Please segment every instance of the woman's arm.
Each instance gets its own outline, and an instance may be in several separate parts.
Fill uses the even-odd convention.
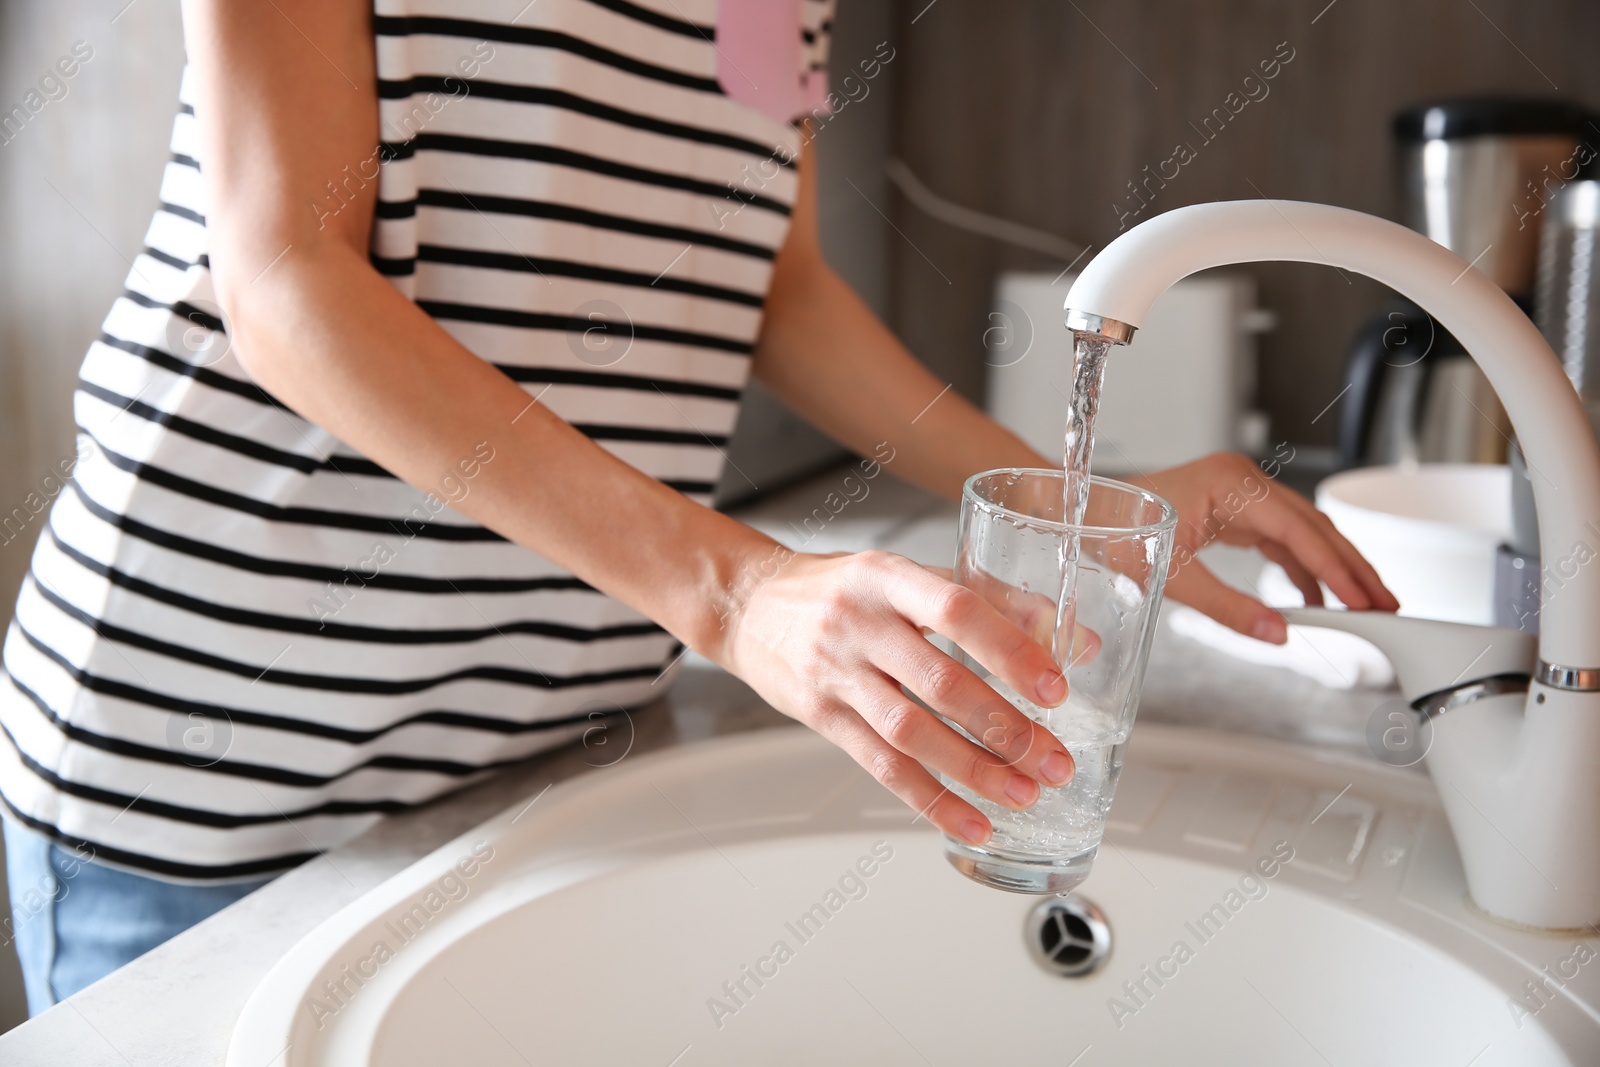
[[[681,495],[618,460],[538,403],[500,371],[464,348],[370,266],[367,250],[377,183],[369,181],[339,213],[320,217],[309,205],[324,198],[324,184],[373,154],[379,138],[370,5],[352,0],[242,4],[193,1],[185,4],[186,46],[198,82],[213,280],[232,333],[233,353],[258,384],[297,412],[417,487],[433,490],[485,439],[503,460],[484,466],[458,510],[631,604],[695,647],[707,647],[717,631],[718,591],[729,588],[742,556],[771,548],[769,540],[725,516],[688,504]]]
[[[272,395],[415,486],[433,488],[487,438],[497,453],[455,508],[651,617],[689,645],[748,681],[767,701],[838,743],[912,807],[945,830],[980,843],[991,831],[979,811],[940,786],[922,764],[946,771],[997,802],[1019,809],[1036,801],[1039,783],[1062,784],[1071,774],[1070,756],[1054,737],[1004,703],[972,673],[922,639],[928,627],[955,641],[1013,686],[1047,706],[1061,702],[1066,686],[1048,653],[976,596],[900,557],[872,553],[835,557],[795,555],[764,536],[679,494],[618,460],[536,402],[494,367],[465,349],[378,274],[366,257],[375,190],[371,184],[334,217],[322,219],[307,207],[344,168],[370,156],[378,139],[373,37],[367,0],[185,0],[186,49],[198,82],[213,277],[240,364]],[[902,695],[901,683],[985,741],[991,751],[973,745]]]
[[[1003,467],[1060,467],[1061,457],[1045,458],[931,374],[825,263],[817,232],[814,168],[803,168],[792,232],[779,257],[757,355],[756,374],[797,411],[849,447],[865,455],[873,442],[889,439],[896,448],[895,472],[945,499],[958,500],[965,478],[981,471]],[[1181,518],[1168,594],[1211,615],[1240,632],[1278,644],[1288,640],[1282,615],[1219,581],[1194,555],[1212,540],[1256,548],[1284,567],[1309,603],[1321,603],[1321,580],[1350,608],[1395,610],[1399,605],[1364,558],[1307,499],[1270,479],[1246,457],[1220,454],[1133,480],[1172,501]],[[1250,501],[1246,508],[1221,506],[1232,498]]]
[[[858,454],[869,455],[875,443],[888,439],[896,449],[895,472],[908,481],[949,500],[958,500],[965,479],[980,471],[1003,467],[1060,466],[1060,458],[1050,462],[934,375],[910,353],[843,280],[825,262],[818,235],[815,167],[803,167],[791,232],[779,256],[756,355],[755,374],[800,414]]]

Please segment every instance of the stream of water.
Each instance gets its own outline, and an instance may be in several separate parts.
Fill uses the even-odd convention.
[[[1076,333],[1074,343],[1074,377],[1065,432],[1063,466],[1065,471],[1062,521],[1070,526],[1081,525],[1086,510],[1090,485],[1090,463],[1094,440],[1094,426],[1104,380],[1106,356],[1112,344],[1111,340],[1092,334]],[[1053,649],[1057,662],[1065,672],[1071,661],[1075,616],[1075,591],[1081,540],[1072,532],[1063,539],[1061,546],[1061,581]]]

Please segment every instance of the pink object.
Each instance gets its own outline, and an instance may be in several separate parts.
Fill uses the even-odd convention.
[[[802,35],[802,0],[720,0],[716,31],[717,81],[730,98],[754,108],[779,121],[787,122],[816,110],[826,110],[827,80],[825,71],[808,71],[810,62]]]

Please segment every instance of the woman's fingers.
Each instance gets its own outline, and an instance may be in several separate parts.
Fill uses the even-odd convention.
[[[945,787],[913,757],[897,750],[852,709],[841,703],[834,703],[827,713],[811,724],[819,733],[844,750],[877,780],[911,808],[943,831],[975,845],[985,844],[992,834],[992,825],[979,810]]]
[[[1244,525],[1260,538],[1278,543],[1318,579],[1327,585],[1342,602],[1353,610],[1365,610],[1374,606],[1371,595],[1327,535],[1331,522],[1326,529],[1313,517],[1321,514],[1312,509],[1306,512],[1284,498],[1295,494],[1285,492],[1268,495],[1258,507],[1247,509],[1240,514]]]
[[[1242,456],[1218,454],[1139,480],[1177,506],[1182,522],[1178,535],[1180,547],[1192,554],[1215,540],[1242,546],[1256,546],[1282,565],[1310,604],[1320,600],[1320,581],[1352,609],[1398,610],[1399,604],[1372,566],[1309,499],[1267,477],[1258,465]],[[1252,617],[1267,633],[1280,634],[1283,628],[1246,609],[1247,596],[1224,593],[1215,580],[1197,573],[1190,580],[1168,584],[1173,597],[1200,606],[1211,603],[1231,605],[1227,624],[1249,633]]]
[[[902,639],[878,642],[869,654],[870,661],[886,675],[900,683],[987,748],[1006,766],[1050,786],[1063,786],[1073,774],[1073,762],[1064,745],[1041,725],[1030,719],[967,668],[925,640],[908,631]],[[885,716],[865,715],[871,723],[887,720],[880,732],[900,751],[919,757],[932,748],[927,736],[936,728],[953,738],[957,737],[949,728],[918,708],[919,717],[891,709]],[[906,707],[916,706],[901,698]]]
[[[1305,604],[1309,606],[1323,606],[1324,598],[1320,584],[1314,575],[1301,564],[1286,548],[1273,542],[1267,541],[1257,546],[1258,550],[1270,560],[1281,566],[1304,599]]]
[[[1004,617],[978,593],[945,580],[904,558],[864,552],[864,565],[892,570],[882,585],[892,608],[918,628],[925,627],[955,642],[970,656],[1028,700],[1044,707],[1055,707],[1066,698],[1066,681],[1049,651]],[[926,700],[929,695],[917,690]]]
[[[1385,585],[1375,569],[1351,542],[1342,535],[1329,517],[1315,507],[1312,502],[1299,494],[1287,490],[1285,494],[1291,505],[1301,511],[1318,530],[1341,559],[1368,595],[1371,605],[1376,609],[1393,611],[1399,608],[1399,601]]]
[[[1042,647],[1050,650],[1057,623],[1057,603],[1055,599],[1037,592],[1027,591],[977,570],[969,570],[963,574],[960,584],[975,591],[1004,618],[1016,626]],[[956,581],[952,572],[947,580]]]
[[[1075,623],[1073,642],[1071,648],[1069,667],[1077,667],[1092,661],[1098,655],[1103,643],[1099,634],[1084,626]]]
[[[850,695],[851,705],[895,749],[918,760],[926,767],[944,774],[998,804],[1020,811],[1033,805],[1040,796],[1040,784],[1019,771],[1012,763],[963,737],[944,722],[906,697],[890,679],[880,675],[864,678]],[[1008,737],[1013,728],[1007,723]],[[1013,717],[1017,713],[1006,705]]]
[[[1051,649],[1057,620],[1057,601],[1041,594],[1024,590],[995,581],[989,586],[976,589],[1005,617],[1044,648]],[[1075,622],[1071,666],[1092,661],[1102,646],[1100,635]],[[953,569],[923,565],[924,569],[949,581],[954,581]],[[997,599],[1006,601],[1004,610],[995,603]],[[932,632],[931,628],[923,627],[924,635]]]
[[[1168,580],[1166,588],[1169,596],[1198,610],[1240,633],[1274,644],[1284,644],[1287,640],[1287,625],[1282,615],[1253,598],[1225,584],[1197,560],[1177,570]]]

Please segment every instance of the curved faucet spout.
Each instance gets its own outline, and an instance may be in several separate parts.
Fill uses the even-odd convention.
[[[1454,692],[1431,708],[1435,742],[1426,757],[1461,856],[1470,894],[1485,911],[1530,926],[1585,929],[1600,923],[1600,653],[1600,568],[1589,564],[1600,557],[1600,450],[1576,393],[1539,331],[1497,286],[1443,247],[1404,227],[1353,211],[1309,203],[1257,200],[1196,205],[1157,216],[1120,236],[1089,264],[1067,295],[1068,326],[1125,342],[1169,285],[1201,269],[1246,262],[1281,260],[1321,263],[1370,276],[1410,298],[1433,314],[1483,368],[1518,433],[1532,476],[1546,570],[1561,580],[1543,582],[1538,666],[1525,688],[1513,677],[1475,687],[1469,701]],[[1414,647],[1416,626],[1394,637],[1400,660],[1467,658],[1459,645]],[[1462,680],[1474,664],[1457,662],[1402,672],[1402,681]]]
[[[1528,461],[1540,523],[1542,559],[1554,563],[1577,558],[1577,572],[1556,594],[1546,589],[1541,610],[1540,665],[1590,672],[1600,667],[1600,567],[1586,565],[1591,558],[1600,559],[1600,451],[1576,392],[1541,334],[1508,296],[1478,271],[1435,242],[1403,226],[1352,210],[1295,201],[1250,200],[1193,205],[1156,216],[1115,239],[1088,264],[1067,295],[1068,324],[1126,341],[1165,289],[1194,272],[1220,266],[1268,260],[1319,263],[1369,276],[1408,297],[1435,316],[1478,362],[1506,409]]]

